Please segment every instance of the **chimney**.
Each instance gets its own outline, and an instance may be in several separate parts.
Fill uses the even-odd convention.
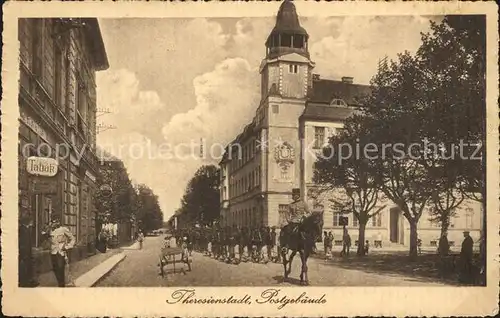
[[[344,76],[343,78],[342,76],[342,82],[350,84],[354,83],[353,82],[353,77],[348,77]]]
[[[312,77],[313,81],[319,81],[320,79],[320,74],[312,74]]]

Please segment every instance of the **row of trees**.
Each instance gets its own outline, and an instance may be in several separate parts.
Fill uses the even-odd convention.
[[[112,191],[105,191],[101,190],[96,193],[96,207],[99,214],[98,217],[101,223],[106,219],[110,222],[120,224],[137,222],[138,227],[144,232],[147,233],[163,226],[163,214],[159,205],[158,196],[154,194],[153,190],[143,184],[133,184],[130,179],[126,168],[121,160],[115,159],[102,163],[100,174],[98,181],[99,186],[108,185]]]
[[[430,32],[422,35],[422,44],[414,56],[407,51],[398,55],[398,59],[382,66],[372,80],[372,93],[365,99],[359,113],[347,120],[343,132],[329,140],[329,146],[323,149],[323,155],[316,163],[314,180],[326,190],[343,190],[344,199],[333,199],[333,204],[345,212],[351,212],[359,219],[359,238],[358,253],[364,254],[364,230],[369,219],[379,212],[380,201],[382,196],[397,204],[410,226],[410,257],[417,257],[417,225],[425,208],[430,208],[433,220],[441,224],[441,242],[447,242],[448,227],[457,207],[467,198],[481,202],[485,212],[485,165],[484,158],[486,93],[485,28],[485,17],[470,16],[446,16],[441,23],[432,23]],[[360,157],[356,155],[355,149],[361,149]]]
[[[187,186],[181,202],[181,207],[176,211],[176,215],[181,222],[181,226],[192,226],[196,224],[202,225],[211,225],[220,219],[220,169],[213,165],[204,165],[198,169],[190,181]]]

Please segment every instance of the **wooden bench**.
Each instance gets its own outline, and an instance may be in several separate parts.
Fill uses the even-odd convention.
[[[161,249],[161,252],[159,257],[159,261],[160,273],[163,278],[166,273],[163,267],[169,264],[173,265],[174,274],[176,271],[176,264],[179,263],[186,264],[188,267],[188,271],[191,271],[191,267],[192,261],[187,250],[180,247],[165,247]],[[185,273],[184,268],[185,267],[181,267],[181,272]]]

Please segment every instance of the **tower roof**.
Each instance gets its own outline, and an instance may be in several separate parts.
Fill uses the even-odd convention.
[[[285,0],[281,5],[278,12],[276,19],[276,23],[271,33],[271,34],[282,33],[288,33],[299,34],[303,35],[308,36],[306,30],[302,27],[301,27],[295,6],[291,0]]]

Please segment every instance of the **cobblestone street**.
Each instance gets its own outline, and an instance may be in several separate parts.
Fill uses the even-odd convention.
[[[289,281],[283,282],[283,268],[281,264],[270,263],[266,264],[244,263],[237,265],[227,264],[195,252],[193,256],[192,271],[184,274],[179,269],[186,265],[176,264],[176,274],[173,273],[173,266],[169,264],[164,268],[169,272],[164,279],[159,275],[158,256],[163,237],[147,237],[144,242],[144,248],[140,250],[126,250],[127,258],[97,284],[97,287],[132,287],[141,286],[148,287],[171,286],[270,286],[275,285],[288,286],[299,285],[300,261],[299,256],[295,257]],[[331,262],[310,258],[308,263],[310,286],[421,286],[440,285],[427,279],[388,273],[381,274],[375,273],[367,273],[361,270],[342,268]]]

